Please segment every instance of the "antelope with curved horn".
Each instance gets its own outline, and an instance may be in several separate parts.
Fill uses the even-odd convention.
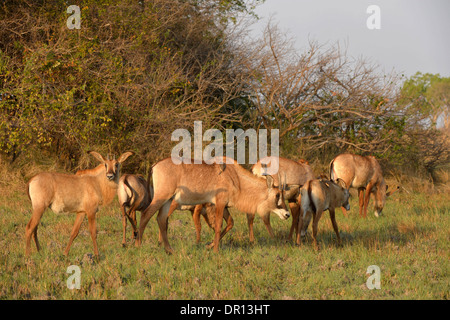
[[[301,159],[297,161],[291,160],[286,158],[278,157],[279,166],[278,175],[273,175],[274,183],[279,184],[280,177],[283,177],[285,186],[284,194],[284,198],[288,200],[292,215],[292,222],[289,234],[289,239],[292,239],[292,234],[297,228],[299,217],[301,213],[299,199],[298,200],[299,188],[309,180],[313,179],[314,177],[313,171],[306,160]],[[252,168],[253,174],[263,177],[265,176],[266,166],[276,160],[271,156],[260,159]],[[270,217],[268,213],[266,216],[262,217],[265,225],[271,237],[273,237],[273,232],[270,223]],[[248,220],[251,237],[253,233],[252,230],[254,215],[248,215]]]
[[[88,152],[103,164],[92,170],[90,174],[71,175],[69,174],[46,172],[40,173],[29,180],[27,187],[28,195],[32,203],[33,212],[31,218],[26,227],[25,235],[26,241],[26,255],[29,255],[31,251],[31,237],[33,236],[38,252],[40,248],[37,235],[38,224],[46,208],[49,208],[56,213],[66,212],[70,213],[73,212],[77,213],[76,219],[70,237],[69,242],[63,254],[68,255],[71,244],[78,234],[84,216],[87,215],[89,229],[93,243],[94,253],[98,258],[99,254],[96,239],[96,221],[95,217],[98,210],[99,206],[111,203],[117,191],[121,164],[134,152],[126,152],[121,155],[117,161],[105,159],[98,153],[94,151]]]
[[[341,154],[331,161],[330,166],[330,177],[333,181],[339,178],[343,179],[346,184],[347,188],[354,188],[358,189],[359,201],[359,212],[360,216],[367,217],[367,209],[371,194],[373,194],[375,199],[375,216],[379,217],[385,205],[386,198],[399,189],[399,185],[394,191],[387,192],[388,188],[383,177],[381,167],[375,157],[371,156],[363,156],[351,154]],[[346,209],[342,208],[344,215],[346,215]]]
[[[157,220],[166,252],[170,253],[173,251],[168,242],[166,228],[168,213],[173,199],[180,205],[191,205],[209,203],[214,204],[216,209],[215,224],[214,251],[218,253],[222,226],[223,212],[226,207],[234,207],[243,212],[256,212],[261,215],[266,214],[271,211],[275,212],[281,219],[286,219],[290,216],[286,208],[281,190],[274,188],[273,179],[268,177],[267,180],[257,177],[246,170],[232,159],[223,159],[224,163],[220,164],[216,163],[208,164],[204,162],[197,164],[173,163],[172,158],[167,158],[154,165],[152,175],[153,179],[154,197],[149,207],[142,213],[138,238],[135,245],[140,245],[146,225],[151,217],[159,210]]]

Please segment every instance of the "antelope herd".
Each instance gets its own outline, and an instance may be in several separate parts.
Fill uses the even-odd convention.
[[[383,209],[387,197],[399,188],[387,193],[388,188],[382,175],[381,167],[375,157],[349,154],[341,154],[331,161],[329,178],[322,174],[316,179],[308,162],[304,160],[296,161],[280,157],[268,157],[260,160],[248,171],[235,161],[225,157],[217,157],[212,165],[204,162],[200,164],[174,163],[170,157],[153,164],[147,179],[142,176],[133,174],[121,174],[121,164],[134,152],[125,152],[117,160],[106,158],[91,150],[90,155],[102,163],[93,169],[80,170],[73,174],[42,172],[31,178],[27,186],[27,192],[32,204],[32,216],[25,229],[26,255],[30,254],[32,236],[39,252],[40,248],[37,235],[38,225],[46,207],[57,213],[73,211],[77,215],[64,255],[68,255],[72,242],[76,238],[85,215],[88,219],[88,227],[93,243],[94,253],[98,258],[96,216],[99,207],[110,204],[117,193],[122,219],[123,232],[122,245],[126,245],[127,218],[132,224],[135,246],[140,247],[146,226],[156,212],[159,229],[159,239],[167,253],[173,252],[167,234],[168,218],[174,210],[189,210],[193,218],[198,242],[200,241],[201,215],[215,233],[213,242],[209,246],[218,252],[220,241],[235,224],[228,208],[234,208],[247,215],[250,242],[254,241],[253,222],[256,214],[262,218],[270,237],[274,237],[269,218],[271,211],[284,221],[292,215],[289,240],[296,231],[296,244],[301,245],[301,238],[305,236],[312,216],[312,236],[314,244],[318,250],[317,235],[318,222],[324,210],[328,210],[339,245],[341,241],[335,216],[335,208],[341,207],[345,216],[349,208],[349,188],[358,189],[360,215],[366,217],[370,194],[375,196],[375,216],[378,217]],[[268,176],[267,165],[278,161],[278,174]],[[140,222],[137,226],[136,211],[142,212]],[[222,230],[223,219],[227,226]]]

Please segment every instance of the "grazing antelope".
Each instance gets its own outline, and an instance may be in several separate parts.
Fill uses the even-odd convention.
[[[289,235],[289,239],[292,239],[292,234],[297,228],[299,216],[301,214],[298,200],[299,188],[309,180],[314,178],[313,172],[307,161],[302,159],[296,161],[280,157],[278,157],[279,165],[279,169],[278,171],[281,177],[285,177],[284,183],[288,186],[284,192],[284,198],[288,200],[292,215],[292,222]],[[273,157],[266,157],[259,160],[252,168],[253,174],[263,177],[265,176],[265,166],[272,161]],[[270,217],[268,213],[266,216],[262,217],[265,225],[271,237],[273,238],[273,232],[270,223]],[[254,215],[248,214],[248,220],[250,233],[250,237],[253,238],[253,227],[252,229]],[[278,183],[278,176],[273,175],[275,185]]]
[[[215,224],[214,251],[218,253],[221,234],[222,221],[225,207],[234,207],[243,212],[255,212],[263,216],[272,210],[282,219],[286,219],[290,216],[283,199],[283,194],[279,188],[274,188],[273,178],[269,177],[265,180],[252,174],[239,165],[236,161],[229,159],[224,164],[207,164],[203,162],[199,164],[174,164],[171,158],[167,158],[154,165],[152,175],[153,179],[154,197],[149,207],[142,213],[138,238],[135,245],[140,245],[146,225],[151,217],[159,210],[157,220],[165,249],[169,253],[174,252],[168,243],[166,228],[168,214],[173,199],[180,205],[192,205],[208,203],[214,204],[216,209]]]
[[[372,156],[362,156],[350,154],[341,154],[331,161],[330,166],[330,176],[333,181],[339,178],[343,179],[348,188],[354,188],[358,189],[359,201],[359,212],[360,216],[367,217],[367,209],[371,194],[373,194],[375,199],[375,216],[379,217],[385,205],[386,198],[399,189],[399,185],[394,191],[387,192],[388,187],[382,175],[382,170],[376,158]],[[343,214],[346,215],[346,211],[343,207]]]
[[[338,244],[341,244],[341,241],[335,217],[335,208],[343,206],[348,210],[350,210],[349,199],[349,192],[344,181],[338,178],[337,183],[329,180],[321,180],[315,179],[307,182],[300,190],[301,200],[300,202],[303,213],[302,219],[299,219],[296,244],[300,244],[300,236],[305,236],[311,217],[311,212],[313,217],[313,230],[312,235],[315,247],[318,249],[317,238],[316,240],[317,234],[318,223],[324,210],[328,210],[333,227],[337,237]]]
[[[94,252],[97,257],[99,256],[96,239],[96,223],[95,216],[99,206],[111,203],[117,192],[118,183],[120,176],[120,170],[121,164],[134,152],[126,152],[121,155],[118,160],[114,160],[104,159],[98,152],[90,151],[89,153],[103,164],[94,169],[91,169],[90,174],[71,175],[67,174],[46,172],[40,173],[29,180],[27,187],[28,195],[32,203],[33,212],[31,218],[26,227],[25,235],[26,241],[26,255],[29,255],[31,251],[31,236],[33,236],[38,252],[40,248],[37,235],[37,228],[41,218],[46,208],[49,208],[56,213],[67,212],[76,212],[77,216],[70,237],[69,242],[64,253],[67,257],[71,245],[73,241],[78,234],[84,216],[87,215],[89,229],[93,243]]]

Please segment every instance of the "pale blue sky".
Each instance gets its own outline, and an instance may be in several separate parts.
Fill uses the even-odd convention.
[[[381,71],[388,73],[394,69],[396,72],[403,73],[408,77],[412,75],[417,71],[433,73],[439,73],[443,76],[450,77],[450,0],[432,0],[428,1],[418,0],[314,0],[267,0],[255,10],[262,20],[253,28],[258,35],[259,30],[267,23],[267,19],[272,16],[273,21],[277,22],[282,31],[287,31],[296,40],[296,45],[300,50],[307,47],[308,39],[316,40],[320,43],[334,44],[338,40],[342,45],[347,44],[348,52],[353,57],[363,56],[378,64]],[[365,11],[369,5],[379,5],[381,12],[381,30],[369,30],[366,25],[366,21],[370,15]]]

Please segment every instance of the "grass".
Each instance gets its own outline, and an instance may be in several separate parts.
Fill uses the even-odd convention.
[[[85,220],[67,258],[63,254],[75,218],[73,214],[57,215],[49,210],[45,212],[38,231],[42,251],[37,253],[33,242],[31,258],[24,257],[24,230],[30,216],[31,205],[25,193],[13,190],[0,194],[0,299],[449,299],[449,259],[450,203],[448,194],[418,194],[396,193],[387,202],[381,218],[375,218],[372,209],[366,220],[358,216],[357,199],[351,199],[352,210],[347,218],[338,209],[337,220],[343,242],[343,247],[336,246],[335,236],[327,213],[320,222],[318,238],[322,249],[316,253],[309,238],[299,247],[286,240],[291,221],[282,221],[273,215],[271,221],[277,238],[270,240],[261,219],[255,219],[255,243],[250,245],[245,215],[234,211],[235,226],[223,240],[219,255],[207,249],[204,245],[214,237],[212,231],[203,223],[201,244],[195,244],[195,231],[190,213],[177,211],[171,216],[169,224],[169,240],[176,253],[168,256],[157,242],[157,223],[153,217],[146,230],[142,247],[135,248],[131,239],[131,227],[129,227],[128,246],[123,248],[121,244],[122,231],[120,212],[115,201],[110,207],[102,208],[97,215],[100,262],[92,261],[92,243]],[[366,269],[372,264],[381,268],[381,289],[368,290]],[[81,289],[69,290],[66,283],[70,275],[66,272],[69,265],[78,265],[81,270]]]

